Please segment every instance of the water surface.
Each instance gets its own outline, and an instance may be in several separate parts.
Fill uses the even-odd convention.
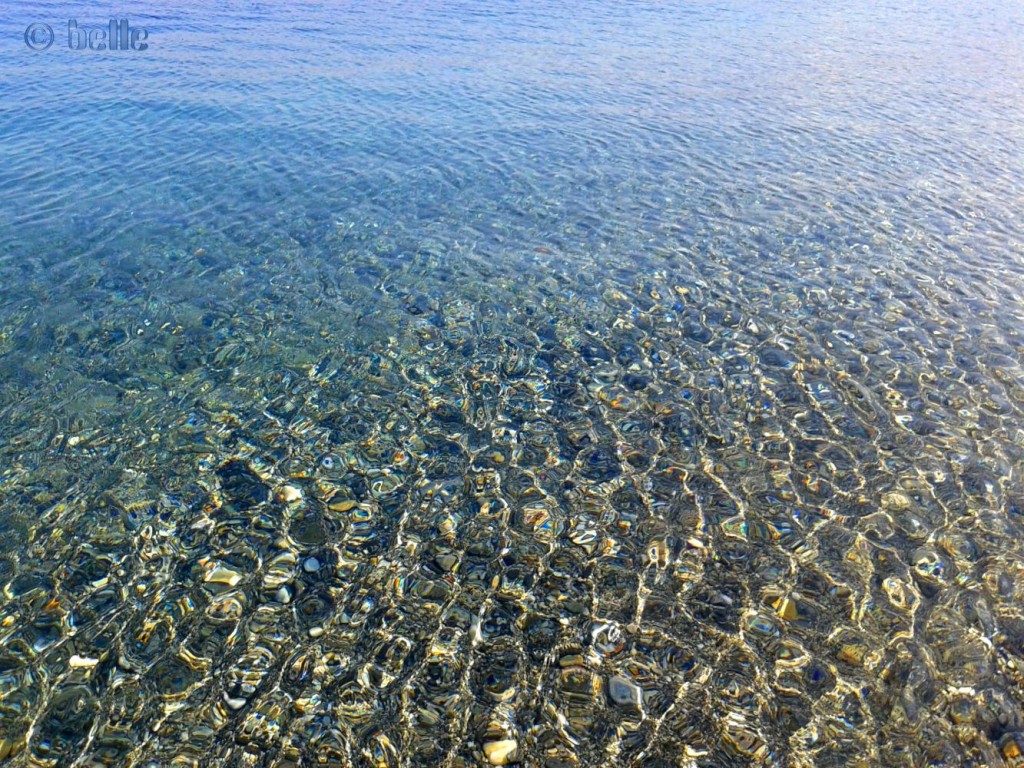
[[[1024,11],[1016,4],[896,3],[571,4],[507,3],[194,4],[175,11],[144,0],[116,11],[149,34],[146,51],[69,50],[66,23],[105,28],[110,8],[15,0],[0,27],[0,758],[15,766],[604,766],[992,766],[1017,763],[1024,748],[1024,574],[1022,458],[1024,451],[1024,157]],[[30,22],[52,25],[54,45],[32,52],[22,37]]]

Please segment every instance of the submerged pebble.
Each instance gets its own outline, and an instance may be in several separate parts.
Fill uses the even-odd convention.
[[[235,586],[242,580],[242,575],[236,571],[221,565],[218,565],[208,570],[204,576],[204,580],[209,583],[224,585],[231,587]]]
[[[297,502],[302,500],[302,492],[297,488],[290,485],[286,485],[277,490],[276,498],[283,503],[289,504]]]
[[[614,703],[623,706],[639,707],[642,702],[642,692],[639,686],[623,676],[615,675],[608,680],[608,692],[609,696]]]
[[[506,765],[516,762],[516,757],[518,746],[516,740],[512,739],[502,740],[484,743],[483,750],[486,758],[489,764],[499,766]]]

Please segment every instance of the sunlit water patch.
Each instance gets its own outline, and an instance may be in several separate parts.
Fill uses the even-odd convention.
[[[1024,487],[1024,304],[1021,9],[863,4],[853,11],[803,3],[655,8],[605,2],[558,11],[540,4],[313,7],[205,6],[173,12],[142,2],[124,14],[148,34],[146,51],[70,51],[66,24],[105,26],[108,8],[14,2],[0,28],[0,585],[0,759],[17,766],[820,766],[1019,765],[1024,747]],[[23,38],[28,23],[49,23],[57,32],[48,50],[30,51]]]

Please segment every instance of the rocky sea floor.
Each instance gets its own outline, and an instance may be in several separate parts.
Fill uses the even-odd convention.
[[[438,257],[425,251],[395,260],[354,256],[341,268],[306,263],[290,274],[279,244],[211,272],[203,246],[159,255],[177,265],[173,276],[150,277],[129,260],[77,277],[63,316],[29,309],[55,300],[29,273],[25,317],[4,327],[2,635],[0,749],[16,765],[785,765],[1012,765],[1024,743],[1021,709],[1024,565],[1021,555],[1022,339],[991,324],[1000,296],[968,296],[953,283],[894,274],[852,275],[847,287],[799,289],[707,266],[713,254],[680,250],[635,276],[593,276],[547,246],[535,246],[529,280],[466,257],[460,274],[439,278]],[[349,226],[328,249],[378,252],[383,236],[369,225],[365,234]],[[245,295],[246,303],[165,296],[199,275],[221,295]]]

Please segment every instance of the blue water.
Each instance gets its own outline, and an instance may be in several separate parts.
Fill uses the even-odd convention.
[[[999,765],[1024,752],[1024,550],[1021,546],[1024,356],[1024,8],[1015,3],[414,3],[114,5],[8,1],[0,25],[0,579],[0,759],[15,765],[908,765]],[[74,50],[67,26],[97,31],[114,18],[146,31],[146,50]],[[29,24],[49,24],[54,43],[37,51],[24,38]]]

